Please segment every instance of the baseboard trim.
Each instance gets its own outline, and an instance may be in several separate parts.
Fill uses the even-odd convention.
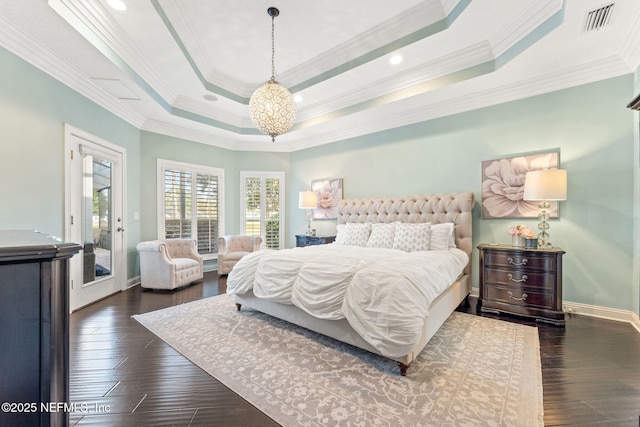
[[[127,289],[128,289],[135,286],[140,284],[141,283],[141,279],[140,276],[136,276],[127,280]]]
[[[609,320],[630,323],[640,334],[640,317],[635,313],[631,311],[591,305],[566,301],[563,301],[563,311],[568,314],[577,314]],[[473,297],[479,297],[479,288],[472,288],[470,294]]]
[[[631,311],[591,305],[565,301],[563,304],[563,309],[566,313],[573,314],[579,314],[599,318],[630,323],[640,334],[640,319],[638,315]]]

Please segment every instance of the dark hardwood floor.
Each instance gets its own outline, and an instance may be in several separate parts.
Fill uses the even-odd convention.
[[[70,397],[80,410],[70,416],[70,425],[75,426],[229,426],[272,426],[276,423],[189,361],[131,318],[133,314],[143,313],[223,293],[226,286],[225,279],[206,272],[204,282],[174,291],[143,291],[136,286],[71,314],[70,361]],[[574,315],[568,317],[566,328],[538,324],[543,378],[545,426],[640,426],[640,334],[628,324]],[[461,311],[476,314],[476,299],[470,298],[469,302]],[[516,318],[501,317],[506,320],[536,326],[536,324]]]

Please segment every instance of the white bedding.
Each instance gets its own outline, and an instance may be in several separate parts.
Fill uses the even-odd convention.
[[[469,259],[466,253],[456,248],[447,250],[408,252],[393,249],[367,248],[330,244],[274,251],[266,250],[252,253],[242,258],[229,274],[227,281],[227,294],[243,294],[252,289],[257,297],[284,304],[294,305],[317,318],[333,320],[346,319],[356,332],[383,355],[389,357],[399,357],[407,354],[419,341],[430,303],[460,276]]]

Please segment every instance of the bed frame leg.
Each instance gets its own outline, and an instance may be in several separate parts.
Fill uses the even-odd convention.
[[[407,370],[408,369],[410,365],[406,365],[398,361],[397,364],[400,370],[401,376],[406,376]]]
[[[241,309],[242,304],[238,303],[236,303],[237,311],[240,311]]]

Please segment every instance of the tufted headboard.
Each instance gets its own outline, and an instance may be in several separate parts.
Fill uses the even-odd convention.
[[[453,222],[455,226],[455,239],[457,247],[466,252],[471,260],[472,250],[472,210],[474,206],[474,192],[461,192],[457,193],[429,194],[400,197],[383,197],[360,199],[344,199],[339,202],[337,218],[338,224],[342,224],[350,222],[361,222],[388,223],[397,221],[412,223],[420,223],[427,222],[436,223]],[[471,274],[471,261],[464,269],[466,274]]]

